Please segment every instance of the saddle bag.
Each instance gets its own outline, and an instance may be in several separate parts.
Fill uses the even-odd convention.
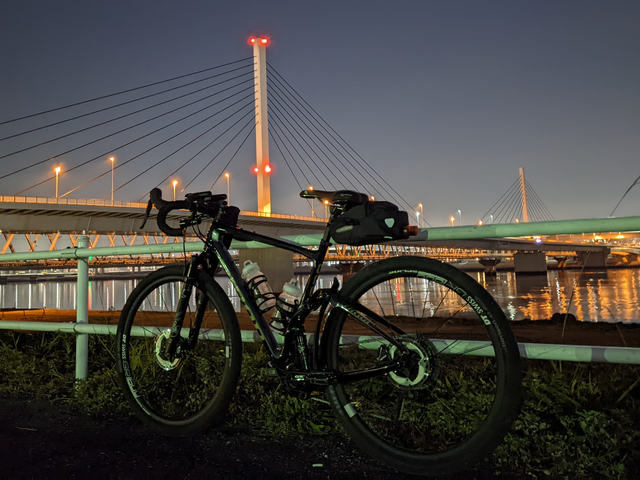
[[[338,244],[354,245],[355,246],[380,243],[393,240],[406,239],[410,237],[404,232],[409,223],[407,212],[400,210],[395,204],[384,201],[368,201],[353,207],[334,220],[330,226],[331,238]]]

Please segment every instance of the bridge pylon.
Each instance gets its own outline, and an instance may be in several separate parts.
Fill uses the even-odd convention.
[[[269,43],[269,39],[265,37],[252,37],[249,42],[253,45],[254,61],[255,83],[255,107],[256,113],[255,117],[256,127],[255,131],[256,145],[256,165],[254,168],[257,178],[257,208],[258,212],[267,213],[271,213],[270,180],[270,174],[271,170],[269,156],[268,131],[267,87],[266,64],[266,47]]]

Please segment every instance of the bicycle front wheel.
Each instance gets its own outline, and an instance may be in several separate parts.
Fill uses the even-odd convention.
[[[361,305],[380,316],[377,325],[385,333],[376,332],[339,307],[333,309],[327,324],[324,351],[328,368],[337,373],[340,383],[328,388],[328,397],[339,419],[351,437],[371,455],[404,472],[423,475],[444,475],[475,465],[494,449],[509,429],[519,409],[521,394],[521,369],[517,345],[504,314],[488,292],[466,274],[450,266],[428,258],[400,257],[382,261],[366,267],[347,282],[341,291],[348,305]],[[402,358],[405,366],[392,372],[367,378],[344,375],[377,368]],[[410,354],[403,354],[399,345],[407,348]]]
[[[138,417],[152,429],[166,435],[179,436],[194,434],[222,421],[235,390],[240,373],[241,357],[241,337],[237,317],[229,300],[219,285],[209,276],[200,271],[186,310],[181,333],[183,351],[174,359],[167,358],[165,347],[181,295],[184,280],[183,267],[177,265],[162,268],[144,278],[132,292],[121,314],[117,336],[117,368],[125,396]],[[199,315],[201,321],[195,346],[189,348],[184,344]]]

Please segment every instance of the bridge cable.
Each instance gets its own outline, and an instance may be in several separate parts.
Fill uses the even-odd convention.
[[[143,174],[166,160],[207,133],[223,123],[247,107],[252,103],[248,103],[231,114],[207,130],[177,149],[142,172],[122,184],[116,189],[113,191],[117,191],[132,181],[138,178]],[[152,150],[177,137],[197,126],[209,120],[228,108],[230,108],[244,99],[241,100],[210,116],[183,130],[132,158],[121,164],[124,165],[138,158]],[[110,170],[107,171],[90,181],[95,180],[103,176],[108,174]],[[64,195],[66,195],[77,190],[86,184],[76,188]],[[103,199],[109,196],[107,194]]]
[[[254,103],[250,102],[205,131],[160,160],[119,186],[115,191],[117,191],[157,166],[175,154],[223,123],[243,110]],[[236,125],[252,111],[250,111],[241,117],[217,137],[214,141],[218,139]],[[217,113],[209,117],[181,132],[167,140],[167,141],[208,120],[219,113],[218,111]],[[166,141],[155,146],[154,148],[166,142]],[[101,199],[107,198],[109,194]],[[104,175],[110,172],[107,170]]]
[[[190,114],[133,140],[121,145],[114,149],[110,149],[107,153],[103,153],[93,158],[67,170],[65,173],[72,171],[94,161],[104,157],[109,152],[117,150],[125,147],[143,139],[182,121],[218,104],[243,92],[243,90],[204,108]],[[174,138],[187,130],[179,133],[168,139],[125,162],[119,164],[114,168],[116,169],[120,168],[128,163],[160,145]],[[39,183],[21,191],[14,195],[18,195],[30,189],[40,185],[50,180],[56,179],[54,175]],[[204,120],[204,121],[249,97],[254,94],[251,93],[229,106]],[[63,196],[76,191],[79,187],[63,195]]]
[[[512,184],[502,196],[495,202],[481,218],[481,220],[483,220],[489,216],[490,216],[490,212],[495,212],[494,208],[498,208],[496,206],[501,203],[505,196],[507,196],[516,183],[520,180],[518,180]],[[494,219],[495,221],[495,216]]]
[[[342,154],[340,149],[345,150],[343,146],[336,142],[335,137],[333,137],[333,142],[327,138],[327,136],[322,133],[316,126],[315,128],[319,131],[324,138],[330,143],[332,143],[333,148],[338,152],[340,153],[342,157],[346,160],[349,165],[357,171],[358,170],[347,158],[343,153]],[[296,106],[293,101],[294,99],[296,103],[300,104],[300,101],[298,100],[290,94],[286,97],[289,98],[289,103],[293,105],[293,109],[294,108],[302,113],[304,113],[300,108]],[[383,197],[377,189],[366,177],[363,177],[363,179],[368,182],[370,186],[373,191],[372,193],[375,193],[379,198]],[[273,83],[275,84],[273,85],[277,86],[279,91],[283,91],[283,90],[279,88],[278,84],[279,83],[281,83],[277,77],[274,77],[275,79],[278,83]],[[302,105],[306,112],[307,113],[307,117],[311,114],[311,118],[313,118],[313,116],[310,111],[303,105]],[[362,184],[363,183],[358,180],[356,181],[358,181],[365,191],[370,190]],[[388,197],[389,197],[393,198],[393,194],[392,196],[387,190],[383,188],[383,190],[387,193]],[[326,131],[330,134],[320,123],[317,119],[313,119]],[[339,162],[345,167],[347,166],[343,163]],[[361,170],[363,169],[362,165],[359,165]],[[284,91],[285,95],[287,94],[286,90],[285,92]],[[337,160],[337,158],[334,154],[334,158],[336,158]],[[296,113],[296,116],[300,117]],[[316,134],[316,138],[320,138],[317,136]],[[356,188],[354,189],[358,190],[360,189]],[[277,74],[278,73],[274,71],[274,73],[276,73]],[[358,178],[356,177],[354,175],[354,178]],[[324,142],[322,142],[325,146]],[[364,170],[366,171],[366,167]],[[337,148],[340,147],[342,148]]]
[[[156,133],[212,107],[246,91],[254,87],[250,86],[218,101],[212,104],[185,116],[138,138],[112,149],[93,158],[77,166],[67,170],[65,173],[92,162],[103,157],[111,152],[115,151]],[[198,102],[193,102],[139,123],[135,125],[118,131],[62,153],[50,158],[20,169],[0,177],[2,179],[33,167],[51,160],[56,157],[64,155],[118,134],[167,115]],[[45,182],[41,182],[17,193],[17,195]],[[237,103],[250,96],[250,94],[237,101]],[[44,181],[48,181],[56,177],[53,176]],[[119,168],[123,163],[114,168]],[[216,94],[214,94],[207,97],[208,98]]]
[[[193,160],[207,149],[223,135],[226,133],[238,123],[253,111],[250,110],[218,136],[210,142],[204,147],[185,162],[156,185],[156,187],[160,187],[163,183]],[[240,132],[243,131],[246,125],[240,129]],[[208,130],[206,133],[217,126],[217,125]],[[250,103],[242,108],[247,108],[245,107],[252,104]],[[250,119],[250,121],[254,119]]]
[[[80,115],[12,135],[0,139],[0,142],[13,138],[55,126],[116,108],[154,97],[165,93],[183,88],[242,69],[252,65],[240,67],[235,69],[181,85],[114,105]],[[70,134],[71,135],[81,132],[124,117],[130,115],[182,98],[230,81],[254,73],[251,71],[236,76],[217,83],[151,106],[108,121],[93,126]],[[59,137],[29,148],[33,148],[65,137]],[[25,151],[21,150],[0,158]]]
[[[310,131],[315,137],[322,145],[325,148],[323,149],[312,139],[313,144],[328,157],[327,152],[331,154],[342,167],[344,167],[344,170],[339,169],[335,163],[329,159],[334,167],[339,171],[349,171],[349,168],[341,161],[318,135],[313,131],[311,126],[299,115],[295,112],[293,112],[296,117],[303,123],[306,129],[305,133],[311,138],[309,134],[306,131]],[[356,175],[352,174],[353,178],[366,192],[367,188],[360,180]],[[276,86],[276,89],[272,89],[271,91],[276,97],[281,98],[277,91],[280,88]],[[379,194],[373,186],[374,193]],[[359,190],[358,188],[354,188],[354,190]],[[351,183],[353,186],[353,182],[348,182]]]
[[[92,129],[142,112],[171,102],[202,91],[240,77],[247,75],[245,74],[238,76],[198,90],[143,108],[133,112],[128,113],[112,119],[89,126],[71,133],[60,136],[4,155],[0,156],[0,160],[13,155],[20,153],[69,137]],[[217,92],[213,94],[194,101],[186,106],[203,101],[211,97],[237,87],[245,83],[254,81],[253,77]]]
[[[302,191],[304,189],[298,179],[284,153],[281,148],[278,140],[276,140],[275,136],[271,134],[271,131],[270,134],[272,141],[280,153],[283,160],[289,169],[298,187]],[[306,199],[309,204],[310,203],[309,199]],[[309,184],[307,181],[307,185]],[[304,178],[304,173],[303,176]]]
[[[123,94],[176,80],[227,66],[242,62],[244,61],[253,60],[253,57],[248,57],[236,61],[223,64],[187,74],[182,75],[168,79],[137,87],[106,95],[56,108],[5,121],[0,122],[0,126],[6,124],[61,110],[85,104]]]
[[[508,193],[508,197],[505,198],[501,204],[495,211],[495,218],[499,224],[508,214],[504,211],[509,209],[513,202],[514,197],[519,194],[519,183],[520,182],[516,181],[507,193]]]
[[[304,189],[297,180],[297,178],[291,167],[290,163],[287,161],[286,156],[282,150],[283,147],[286,151],[291,158],[291,162],[296,165],[301,174],[305,181],[308,186],[312,185],[312,183],[306,175],[304,171],[296,161],[295,163],[294,157],[291,153],[285,142],[281,138],[279,132],[279,125],[276,123],[274,123],[274,128],[270,129],[270,133],[283,159],[289,168],[292,174],[298,183],[298,185],[302,190]],[[319,185],[320,184],[319,180],[311,169],[309,169],[310,173],[315,177]],[[282,148],[280,147],[280,143],[282,143]]]
[[[284,129],[282,132],[286,131],[290,135],[287,137],[289,143],[296,152],[298,156],[305,164],[312,171],[313,171],[306,162],[294,144],[293,139],[300,147],[305,153],[309,160],[312,160],[310,155],[306,151],[299,141],[297,141],[296,137],[292,135],[287,125],[283,125]],[[335,187],[324,171],[316,167],[321,175],[322,174],[331,187],[335,190]],[[277,108],[273,108],[272,112],[274,120],[280,121]],[[321,184],[323,183],[319,182]]]
[[[633,187],[639,184],[640,180],[640,175],[631,185],[625,192],[610,214],[611,218],[620,204]]]
[[[351,153],[352,151],[366,166],[371,171],[400,198],[409,209],[413,210],[414,207],[409,204],[381,175],[366,162],[362,156],[358,154],[348,142],[335,131],[313,107],[284,79],[267,61],[267,64],[272,71],[296,94],[298,98],[314,112],[322,121],[350,150],[349,151],[341,145],[344,150],[348,153],[355,162],[359,164],[363,171],[367,171],[372,178],[374,178]],[[331,133],[323,126],[323,127],[331,137],[335,139]]]
[[[546,206],[533,187],[529,183],[529,182],[525,180],[527,188],[527,192],[531,192],[533,197],[538,203],[541,210],[541,214],[542,218],[546,218],[552,220],[556,220],[552,214]]]
[[[311,152],[315,153],[313,149],[302,135],[295,129],[295,125],[291,123],[287,117],[281,113],[278,107],[275,103],[272,103],[272,108],[271,112],[282,116],[286,122],[298,135],[294,136],[291,132],[288,127],[285,127],[290,134],[305,153],[309,159],[313,162],[312,156],[306,148],[301,144],[299,139],[301,139]],[[335,187],[331,181],[325,173],[325,171],[329,171],[339,185],[345,190],[345,187],[337,176],[320,157],[316,152],[315,156],[320,163],[326,168],[322,169],[319,169],[323,174],[327,180],[335,190]]]
[[[294,159],[295,157],[289,149],[285,140],[287,140],[276,118],[273,118],[271,124],[274,128],[269,130],[273,130],[274,135],[279,139],[282,144],[283,148],[290,154],[291,160],[298,168],[309,186],[313,185],[313,182],[309,180],[303,169],[300,166]],[[318,178],[313,170],[306,164],[306,160],[298,154],[298,158],[307,166],[308,171],[315,179],[317,186],[322,184]],[[283,138],[279,137],[281,132]],[[291,146],[295,151],[295,146]]]
[[[249,121],[254,121],[253,126],[249,130],[247,134],[236,150],[232,155],[229,160],[222,169],[220,173],[209,189],[209,191],[212,191],[214,186],[217,182],[222,176],[243,146],[251,135],[255,130],[256,126],[255,121],[255,117]],[[242,129],[246,128],[246,124],[244,128]]]
[[[281,148],[278,140],[276,140],[276,135],[279,138],[278,134],[272,130],[270,130],[270,136],[274,144],[280,153],[281,157],[289,169],[301,192],[304,189],[298,179],[284,153]],[[300,170],[302,175],[305,179],[308,186],[310,183],[298,165],[296,164]],[[310,207],[311,207],[313,212],[312,200],[308,199],[305,199]]]
[[[198,173],[194,176],[190,182],[189,182],[182,188],[181,193],[185,191],[187,187],[191,185],[196,178],[225,150],[231,143],[236,138],[240,135],[245,128],[252,123],[253,121],[255,125],[255,110],[251,110],[241,118],[237,123],[251,113],[254,112],[254,116],[248,120],[245,124],[227,143]],[[254,105],[254,101],[253,101],[248,105]],[[248,135],[251,133],[250,131]]]

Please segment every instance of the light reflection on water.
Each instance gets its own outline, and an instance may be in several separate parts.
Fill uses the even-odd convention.
[[[469,275],[487,288],[511,320],[534,319],[548,319],[555,313],[563,313],[568,310],[580,320],[589,321],[640,323],[640,269],[611,269],[603,272],[549,271],[546,275],[526,276],[517,276],[512,272],[499,272],[493,276],[474,271]],[[47,281],[49,282],[6,284],[0,285],[0,309],[46,308],[70,310],[76,309],[76,284],[72,281]],[[89,285],[89,309],[94,310],[121,310],[127,297],[140,280],[136,279],[91,281]],[[240,310],[240,301],[231,283],[224,276],[215,278],[230,298],[236,311]],[[320,277],[318,284],[320,288],[328,288],[334,279],[333,274]],[[299,280],[307,280],[299,276]]]

